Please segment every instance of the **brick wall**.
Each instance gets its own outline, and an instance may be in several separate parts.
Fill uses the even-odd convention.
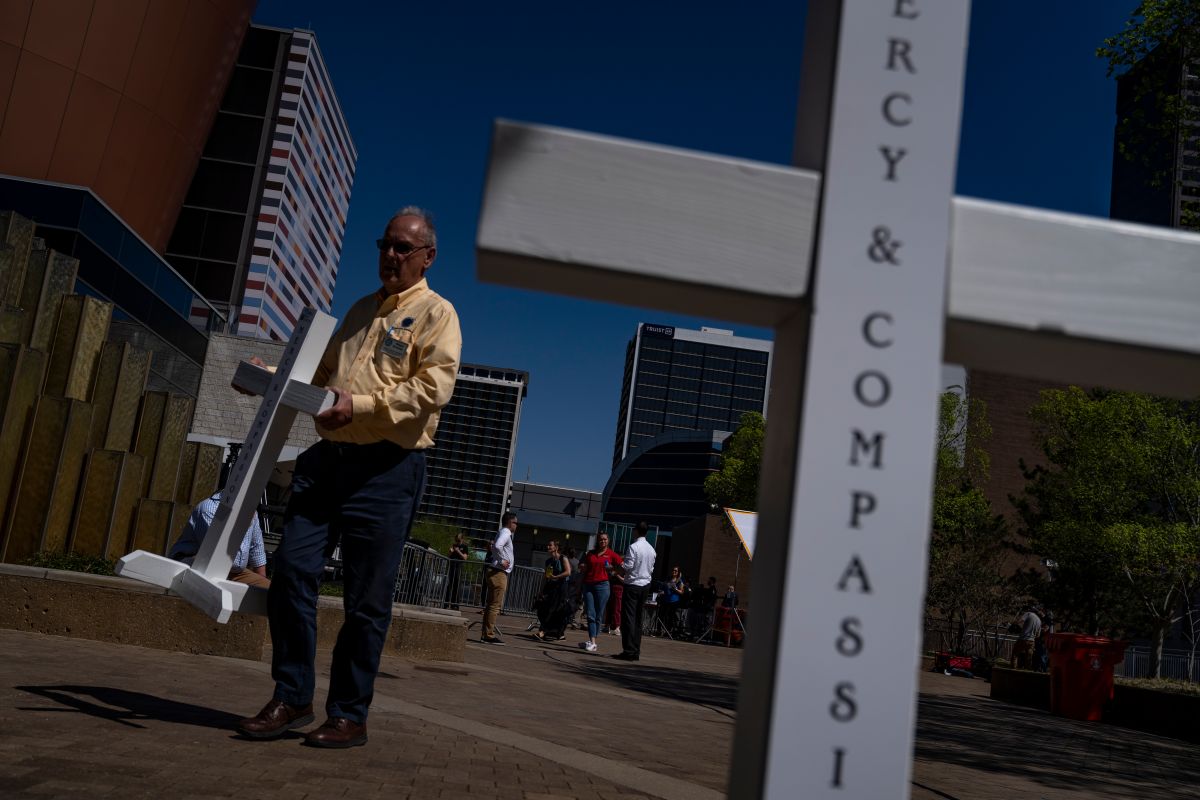
[[[1029,411],[1039,401],[1039,391],[1046,389],[1060,389],[1066,386],[994,373],[972,370],[968,377],[969,394],[972,399],[982,400],[986,405],[987,418],[992,430],[992,437],[983,445],[990,458],[990,479],[984,490],[995,513],[1003,514],[1011,520],[1015,520],[1016,512],[1009,500],[1009,496],[1020,496],[1026,484],[1019,467],[1019,459],[1024,459],[1028,468],[1042,462],[1042,455],[1034,440]]]
[[[260,398],[241,395],[229,385],[238,363],[256,356],[269,365],[277,364],[284,348],[284,343],[222,334],[212,334],[209,343],[191,433],[239,441],[244,439],[260,403]],[[305,414],[298,414],[286,444],[303,448],[315,443],[318,438],[312,418]]]
[[[719,597],[724,595],[728,585],[734,585],[739,595],[739,607],[750,608],[751,561],[744,552],[739,538],[723,515],[709,514],[679,526],[672,531],[671,562],[665,566],[668,576],[670,567],[678,565],[686,579],[695,585],[702,585],[709,576],[716,576]],[[662,570],[656,565],[656,575]]]

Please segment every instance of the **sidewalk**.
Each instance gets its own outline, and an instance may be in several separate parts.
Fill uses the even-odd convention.
[[[741,654],[740,650],[647,639],[642,662],[626,664],[578,649],[579,631],[562,644],[545,644],[521,635],[516,623],[506,626],[506,647],[469,643],[466,664],[418,663],[385,658],[369,723],[369,745],[335,752],[302,747],[298,735],[273,742],[244,742],[230,730],[236,720],[255,712],[270,696],[269,664],[0,630],[0,794],[6,797],[326,798],[511,798],[525,800],[648,798],[703,800],[724,796]],[[1075,723],[986,699],[986,683],[929,674],[923,676],[912,797],[918,800],[959,800],[997,798],[1193,798],[1200,781],[1200,748],[1109,726]],[[615,636],[601,637],[602,656],[619,650]],[[317,701],[322,703],[329,664],[323,663]]]

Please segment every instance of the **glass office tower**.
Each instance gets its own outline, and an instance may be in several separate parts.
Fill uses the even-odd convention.
[[[731,331],[705,327],[698,331],[640,322],[636,334],[628,344],[612,463],[614,468],[629,454],[643,447],[661,433],[676,430],[701,431],[734,431],[743,413],[750,411],[766,414],[772,345],[770,341],[737,336]]]

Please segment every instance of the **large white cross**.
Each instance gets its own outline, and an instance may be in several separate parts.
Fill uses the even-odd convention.
[[[314,415],[333,405],[333,393],[310,384],[336,323],[334,318],[309,307],[301,315],[273,374],[243,362],[233,380],[236,385],[263,397],[236,462],[226,481],[219,506],[191,566],[159,555],[139,550],[120,558],[115,573],[168,588],[222,624],[228,621],[233,611],[266,614],[266,590],[227,580],[234,559],[299,410]]]
[[[808,6],[795,170],[549,128],[500,122],[496,127],[477,243],[479,277],[510,285],[775,327],[771,414],[762,473],[753,630],[745,657],[729,788],[733,797],[894,799],[908,795],[933,466],[938,369],[942,360],[1027,377],[1187,396],[1200,395],[1200,235],[952,197],[969,7],[967,0],[825,0]]]

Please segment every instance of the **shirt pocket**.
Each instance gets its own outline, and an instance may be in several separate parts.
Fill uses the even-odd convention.
[[[392,327],[384,331],[376,350],[375,362],[381,376],[386,380],[402,380],[408,377],[414,346],[414,336],[411,328]]]

